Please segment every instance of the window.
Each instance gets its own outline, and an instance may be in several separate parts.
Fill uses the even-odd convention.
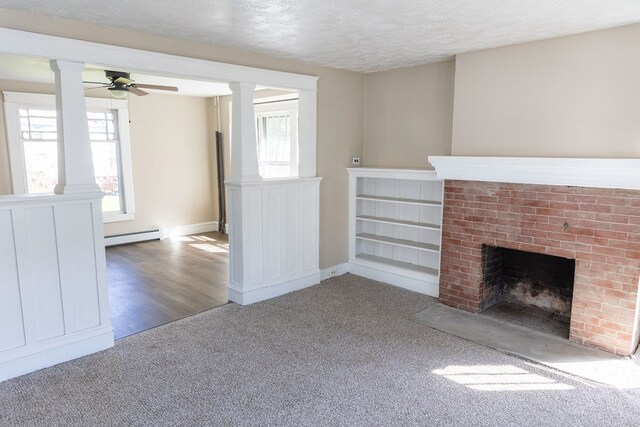
[[[265,101],[261,99],[256,101],[255,106],[259,172],[263,178],[282,178],[298,176],[298,100],[274,101]]]
[[[4,92],[5,100],[5,117],[9,146],[13,188],[15,194],[51,193],[57,183],[57,128],[55,104],[55,96],[49,95]],[[133,219],[133,194],[131,174],[127,102],[122,100],[87,98],[87,116],[96,182],[105,194],[102,200],[102,207],[105,223]]]

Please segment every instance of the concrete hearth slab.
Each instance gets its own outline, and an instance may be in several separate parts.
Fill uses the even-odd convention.
[[[578,345],[560,337],[543,333],[521,326],[510,324],[496,318],[473,314],[459,310],[440,304],[436,304],[416,314],[414,318],[417,322],[441,331],[536,362],[561,371],[592,381],[620,388],[640,388],[640,366],[629,359],[617,356],[598,350]]]

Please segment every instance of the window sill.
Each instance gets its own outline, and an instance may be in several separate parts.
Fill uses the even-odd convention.
[[[127,213],[123,214],[115,213],[108,213],[103,215],[103,223],[110,223],[127,221],[134,220],[135,218],[135,214],[133,213]]]

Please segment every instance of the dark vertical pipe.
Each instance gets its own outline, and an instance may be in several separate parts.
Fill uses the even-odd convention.
[[[216,151],[217,171],[218,193],[219,218],[218,223],[218,231],[221,233],[225,233],[226,217],[226,204],[224,180],[224,169],[223,146],[222,135],[220,131],[216,131]]]

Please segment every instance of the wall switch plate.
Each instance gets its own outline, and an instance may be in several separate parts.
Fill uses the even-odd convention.
[[[353,157],[352,160],[352,164],[355,165],[359,165],[360,163],[360,158],[358,157]]]

